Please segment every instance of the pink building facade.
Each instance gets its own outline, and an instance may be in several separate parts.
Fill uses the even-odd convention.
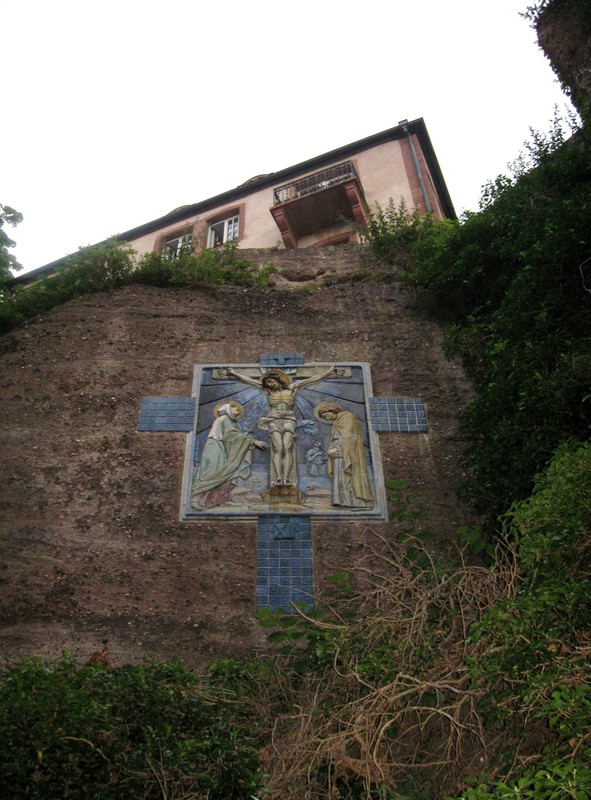
[[[397,207],[403,200],[409,210],[416,209],[421,213],[431,213],[437,218],[455,218],[455,212],[424,121],[420,118],[413,121],[402,120],[397,126],[275,173],[257,176],[229,191],[192,205],[182,206],[163,216],[121,234],[117,238],[133,247],[138,253],[163,252],[173,259],[183,247],[196,251],[236,241],[239,248],[299,248],[332,245],[356,240],[358,228],[364,224],[368,210],[387,206],[391,199]],[[65,258],[26,274],[21,280],[27,282],[64,266]]]

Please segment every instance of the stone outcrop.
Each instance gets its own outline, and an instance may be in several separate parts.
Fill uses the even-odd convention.
[[[424,516],[423,525],[436,533],[435,552],[442,552],[454,539],[456,526],[471,520],[454,496],[462,477],[457,422],[471,392],[460,366],[444,359],[438,325],[374,283],[342,283],[354,270],[355,249],[334,247],[322,250],[257,253],[261,263],[277,262],[276,290],[227,288],[211,291],[133,286],[69,301],[0,339],[3,456],[0,460],[0,545],[3,550],[0,603],[0,649],[12,657],[37,654],[54,658],[67,648],[84,661],[107,640],[113,664],[178,656],[188,665],[201,666],[222,655],[231,657],[269,646],[255,618],[256,524],[179,522],[180,489],[186,436],[181,433],[141,433],[136,430],[140,402],[144,396],[189,396],[194,363],[249,363],[265,352],[301,352],[311,361],[370,361],[375,396],[422,395],[427,405],[429,434],[379,434],[385,478],[405,480]],[[401,527],[395,522],[360,523],[313,523],[316,592],[321,594],[326,574],[350,567],[369,546],[379,546],[379,536],[397,537]]]
[[[537,26],[538,43],[548,58],[563,87],[568,91],[574,104],[584,119],[588,120],[591,107],[591,7],[588,0],[557,0],[548,4],[541,14]]]

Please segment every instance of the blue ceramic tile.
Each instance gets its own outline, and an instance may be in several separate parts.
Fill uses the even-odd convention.
[[[290,353],[266,354],[261,354],[259,360],[259,364],[264,367],[300,365],[305,363],[304,353]]]
[[[258,540],[257,601],[258,608],[282,609],[287,612],[293,612],[292,602],[302,602],[311,605],[313,601],[312,592],[312,558],[310,517],[286,517],[269,516],[259,518]]]
[[[181,398],[143,398],[141,405],[137,430],[142,431],[182,431],[189,432],[193,430],[195,407],[195,397],[183,397]]]
[[[426,412],[422,398],[369,398],[369,404],[371,425],[375,431],[392,432],[427,432]]]

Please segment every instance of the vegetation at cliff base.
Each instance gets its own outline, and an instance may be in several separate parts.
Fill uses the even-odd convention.
[[[492,569],[499,569],[499,552],[510,553],[516,569],[507,596],[495,600],[470,627],[464,642],[463,664],[470,670],[472,690],[483,692],[477,707],[489,739],[480,766],[463,780],[469,785],[460,796],[468,800],[502,798],[591,798],[591,510],[591,393],[591,144],[586,129],[573,131],[556,121],[548,135],[535,134],[509,176],[500,176],[484,189],[480,210],[453,224],[421,218],[393,205],[372,214],[366,237],[377,258],[380,274],[421,298],[445,326],[448,356],[461,358],[476,388],[476,396],[460,423],[470,475],[462,494],[487,519],[484,530],[463,532],[463,541],[479,543],[479,551],[490,554]]]
[[[386,539],[375,530],[350,576],[338,571],[327,579],[332,588],[315,607],[294,615],[261,610],[257,616],[277,648],[276,655],[239,662],[221,660],[200,678],[176,664],[109,669],[103,666],[78,666],[68,658],[54,665],[28,659],[7,670],[0,692],[0,722],[6,754],[0,776],[11,797],[184,798],[194,800],[245,798],[375,800],[497,800],[502,797],[529,800],[588,800],[591,796],[591,607],[589,588],[591,560],[591,446],[572,444],[561,447],[546,472],[538,476],[532,497],[513,506],[503,519],[503,532],[489,565],[467,560],[463,551],[435,557],[430,548],[434,533],[422,528],[420,510],[401,481],[388,486],[400,532],[398,540]]]
[[[61,800],[67,797],[106,800],[194,798],[247,800],[260,785],[259,760],[252,733],[253,726],[248,707],[232,694],[218,687],[213,696],[196,676],[177,663],[129,666],[111,670],[99,665],[83,667],[67,656],[55,665],[30,658],[6,669],[0,688],[0,723],[2,755],[0,773],[4,796],[13,799]]]

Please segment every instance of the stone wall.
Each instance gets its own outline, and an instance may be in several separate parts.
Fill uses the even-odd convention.
[[[440,329],[420,312],[402,306],[382,285],[343,282],[356,270],[356,249],[335,247],[322,250],[256,253],[261,263],[277,263],[276,290],[225,288],[214,292],[134,286],[70,301],[0,339],[0,382],[2,389],[3,457],[0,461],[0,528],[2,555],[0,615],[0,649],[13,657],[36,654],[54,658],[66,649],[85,660],[107,640],[112,664],[178,656],[188,665],[201,666],[222,655],[233,657],[269,646],[255,618],[256,525],[178,521],[185,433],[140,433],[135,429],[143,396],[189,396],[194,363],[256,362],[261,353],[300,351],[311,361],[370,361],[375,395],[422,395],[427,405],[429,434],[379,434],[385,477],[407,481],[419,507],[426,511],[424,525],[436,532],[435,555],[452,543],[456,526],[471,520],[454,498],[461,475],[457,420],[471,392],[460,366],[443,358]],[[397,537],[397,522],[312,522],[316,594],[321,594],[326,574],[348,568],[370,546],[379,546],[379,536]]]
[[[557,0],[548,5],[540,17],[537,27],[538,43],[550,61],[553,68],[560,81],[569,92],[574,105],[584,118],[588,119],[591,108],[591,8],[587,0]]]

